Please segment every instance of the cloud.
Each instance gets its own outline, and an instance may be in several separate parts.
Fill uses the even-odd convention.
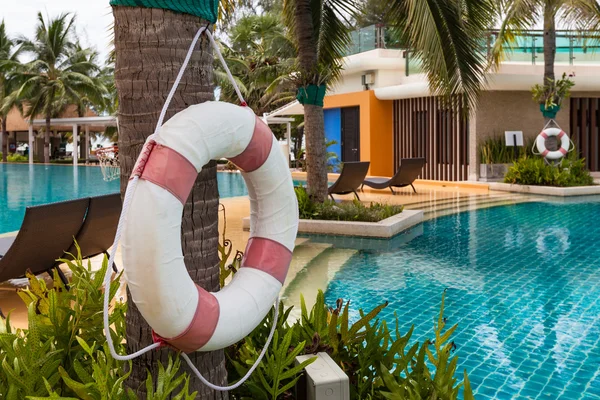
[[[9,34],[14,36],[19,35],[32,36],[37,22],[37,13],[41,11],[44,16],[56,16],[62,13],[75,13],[77,33],[84,45],[96,47],[104,60],[109,51],[111,28],[113,21],[112,13],[108,0],[2,0],[3,5],[0,9],[0,18],[5,20]],[[12,3],[7,7],[5,3]]]

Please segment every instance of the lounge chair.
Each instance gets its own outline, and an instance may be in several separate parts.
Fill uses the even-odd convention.
[[[367,174],[371,162],[347,162],[343,164],[342,172],[337,180],[328,190],[328,194],[334,201],[333,194],[337,194],[341,195],[353,193],[359,201],[360,200],[357,191],[364,180]]]
[[[415,194],[416,192],[413,183],[419,176],[425,164],[425,158],[411,158],[409,159],[402,159],[401,162],[400,167],[396,173],[392,178],[371,178],[365,179],[361,188],[362,189],[365,185],[372,188],[381,190],[389,188],[392,192],[392,194],[396,194],[393,189],[393,187],[404,187],[411,186]]]
[[[108,250],[113,244],[122,206],[120,193],[91,197],[86,217],[75,238],[77,244],[80,248],[82,259],[90,258],[102,254],[108,255]],[[77,256],[77,251],[74,241],[66,252]],[[113,266],[116,272],[116,265]]]
[[[0,254],[0,282],[11,279],[23,277],[28,270],[37,275],[47,271],[50,275],[53,268],[57,268],[60,277],[66,285],[67,280],[55,261],[72,245],[74,237],[80,229],[90,202],[89,198],[74,200],[29,207],[26,210],[22,225],[16,237],[3,240],[3,247],[6,251]]]

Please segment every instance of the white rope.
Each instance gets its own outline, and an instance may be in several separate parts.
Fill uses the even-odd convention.
[[[211,32],[207,30],[207,35],[214,48],[221,63],[227,74],[227,75],[231,82],[242,105],[247,105],[236,82],[232,74],[221,53],[219,47],[215,41]]]
[[[109,303],[112,269],[124,225],[135,190],[139,180],[139,176],[135,176],[128,182],[122,208],[104,279],[104,290],[103,319],[105,334],[111,355],[115,360],[126,361],[131,360],[160,347],[162,343],[155,343],[129,355],[121,355],[116,352],[110,331],[109,316]],[[168,95],[156,125],[155,132],[147,138],[146,143],[154,138],[163,124],[166,113],[188,65],[196,45],[202,33],[206,33],[224,68],[242,104],[246,104],[238,86],[231,73],[208,27],[202,27],[197,32],[192,42],[174,83]],[[252,374],[262,360],[272,340],[277,325],[279,302],[279,297],[275,302],[274,322],[264,348],[253,365],[244,377],[234,385],[227,387],[217,386],[207,381],[193,364],[187,354],[180,353],[197,377],[207,386],[218,391],[225,391],[232,390],[242,385]]]
[[[228,391],[236,389],[244,383],[252,374],[262,360],[272,340],[278,322],[279,310],[279,296],[275,302],[274,320],[272,324],[271,330],[266,343],[257,359],[245,375],[239,381],[232,385],[223,387],[215,385],[206,380],[198,370],[190,359],[188,355],[184,353],[181,353],[181,357],[185,360],[190,368],[201,381],[207,386],[216,391]]]

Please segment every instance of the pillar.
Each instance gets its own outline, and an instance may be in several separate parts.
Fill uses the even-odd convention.
[[[28,133],[28,142],[29,146],[28,150],[29,164],[33,164],[34,147],[34,143],[33,126],[29,124]]]
[[[73,165],[76,166],[78,165],[79,147],[78,132],[78,128],[77,124],[74,124],[73,127],[73,137],[72,135],[73,141],[73,150],[72,154],[73,158]]]
[[[479,139],[477,135],[477,111],[471,111],[469,122],[469,139],[468,143],[469,147],[469,170],[468,181],[479,181],[479,153],[478,149],[479,143]]]
[[[87,161],[89,157],[90,151],[90,136],[89,138],[90,130],[89,125],[85,125],[85,140],[84,153],[83,158]]]
[[[290,162],[291,144],[291,123],[289,122],[287,122],[286,127],[286,136],[288,152],[287,163],[288,163],[288,167],[290,166]]]

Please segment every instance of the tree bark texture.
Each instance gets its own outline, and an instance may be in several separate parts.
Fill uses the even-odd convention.
[[[327,158],[325,142],[324,123],[324,112],[323,107],[305,104],[304,106],[305,118],[306,162],[307,176],[307,184],[309,192],[317,201],[324,201],[327,197],[328,184],[327,171]]]
[[[134,164],[146,138],[153,133],[161,110],[194,36],[199,28],[208,23],[198,18],[165,10],[130,7],[114,7],[116,64],[115,77],[119,98],[119,155],[121,171],[121,190],[123,194]],[[216,175],[216,163],[211,162],[199,175],[184,208],[182,219],[182,245],[186,265],[192,279],[206,290],[219,291],[218,226],[218,193]],[[194,54],[170,106],[166,120],[189,106],[213,99],[212,51],[207,38],[203,37]],[[147,353],[133,362],[133,372],[127,383],[145,399],[145,381],[148,369],[156,374],[158,360],[165,365],[171,350],[164,349]],[[151,330],[133,303],[129,302],[127,317],[127,345],[129,354],[152,343]],[[224,352],[219,351],[208,353],[196,353],[189,355],[208,380],[218,385],[226,385],[227,381]],[[205,386],[193,376],[190,383],[191,392],[197,390],[202,399],[228,399],[227,392],[215,392]]]
[[[544,50],[544,62],[545,66],[544,71],[544,84],[546,84],[549,79],[555,80],[554,66],[556,54],[556,33],[555,12],[553,7],[547,4],[544,13],[544,36],[543,40]]]
[[[326,198],[328,185],[327,174],[327,163],[324,128],[324,112],[322,106],[304,104],[305,116],[306,159],[307,179],[307,186],[309,193],[315,200],[323,202]],[[312,17],[311,2],[307,0],[296,0],[296,7],[295,11],[296,25],[295,31],[298,48],[298,58],[302,77],[306,80],[306,84],[310,83],[319,85],[317,47],[318,33],[314,29]]]

